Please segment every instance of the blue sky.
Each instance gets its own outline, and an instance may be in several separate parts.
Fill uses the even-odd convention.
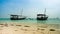
[[[59,17],[60,19],[60,0],[0,0],[0,18],[9,18],[10,16],[10,14],[16,14],[20,15],[21,10],[23,7],[23,15],[28,16],[26,17],[31,17],[36,18],[36,15],[39,13],[44,13],[44,9],[46,8],[46,10],[47,8],[46,13],[49,17],[50,18],[54,18]]]

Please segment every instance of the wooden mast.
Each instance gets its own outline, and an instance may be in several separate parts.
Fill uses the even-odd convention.
[[[45,15],[46,13],[46,7],[44,13]]]
[[[21,17],[23,12],[23,7],[21,11]]]

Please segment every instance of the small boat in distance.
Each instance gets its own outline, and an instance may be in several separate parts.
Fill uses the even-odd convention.
[[[45,13],[46,13],[46,9],[45,9],[44,14],[37,14],[37,20],[47,20],[48,17]]]
[[[10,19],[13,20],[22,20],[27,19],[25,18],[27,17],[22,15],[23,10],[22,8],[21,15],[13,15],[13,14],[9,16],[11,16]]]

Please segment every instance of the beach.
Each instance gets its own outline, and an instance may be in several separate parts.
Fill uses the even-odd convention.
[[[59,28],[58,24],[45,24],[33,23],[34,24],[29,23],[25,24],[27,23],[1,23],[0,26],[0,34],[60,34],[60,26]]]
[[[0,0],[0,34],[60,34],[60,0]]]

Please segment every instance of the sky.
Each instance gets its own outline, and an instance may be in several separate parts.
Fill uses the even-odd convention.
[[[41,13],[44,14],[45,7],[46,9],[46,15],[48,15],[50,19],[51,18],[56,18],[56,17],[60,18],[60,0],[0,0],[0,18],[9,18],[11,14],[15,14],[20,15],[22,8],[23,10],[23,14],[22,15],[33,18],[37,18],[36,17],[38,13],[41,14]]]

